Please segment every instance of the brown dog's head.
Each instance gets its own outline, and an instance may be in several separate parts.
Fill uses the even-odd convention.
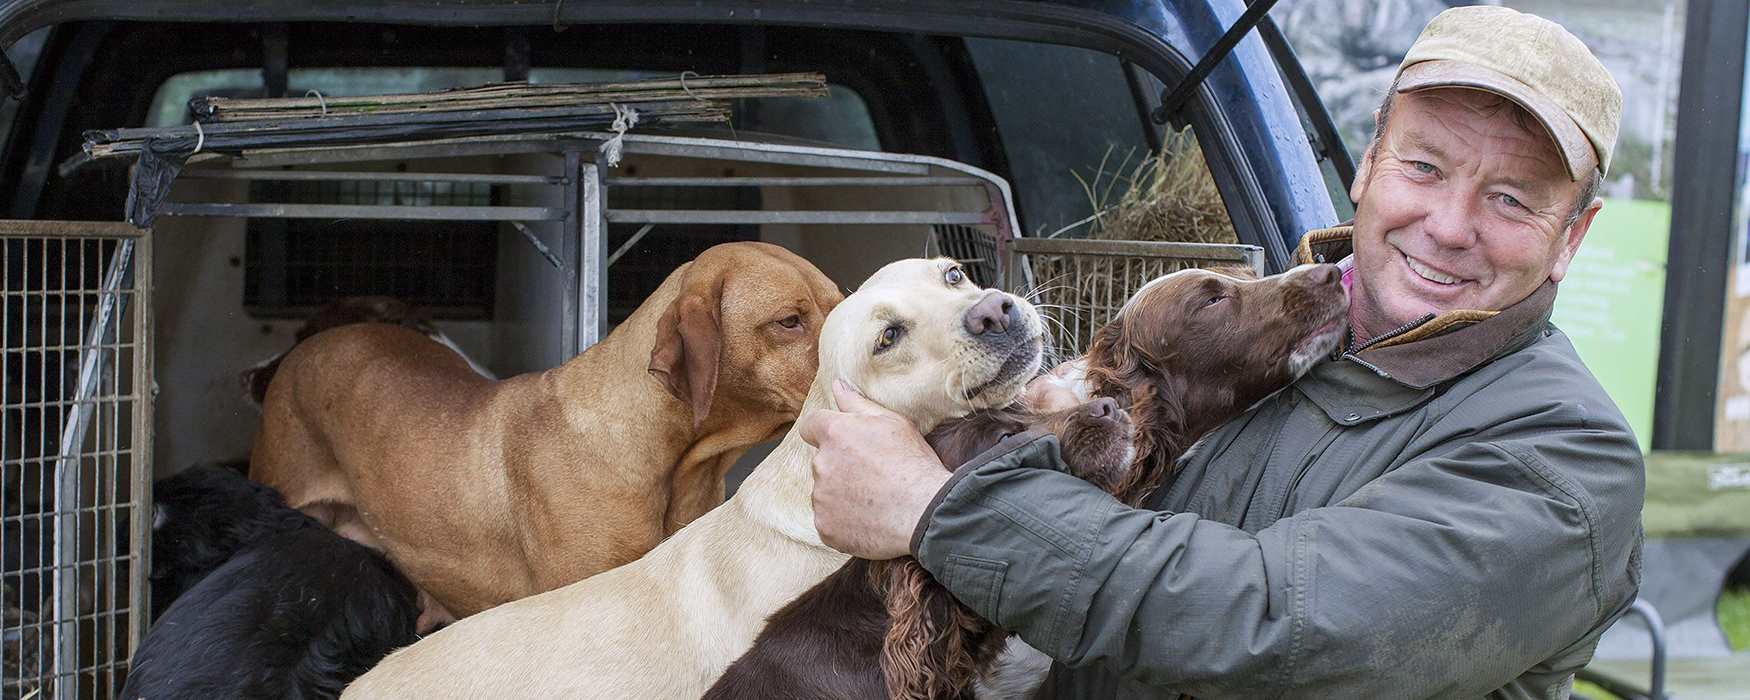
[[[1170,460],[1202,435],[1297,379],[1336,348],[1346,329],[1347,297],[1335,265],[1313,265],[1261,279],[1242,269],[1188,269],[1153,280],[1130,298],[1116,318],[1094,334],[1087,356],[1087,378],[1094,395],[1126,398],[1138,422],[1138,458],[1157,468],[1132,470],[1132,486],[1157,481]]]
[[[1068,409],[1046,414],[1030,414],[1017,406],[974,412],[962,418],[943,422],[925,437],[945,466],[951,469],[963,464],[1011,436],[1031,430],[1044,430],[1057,436],[1064,461],[1074,475],[1109,490],[1134,457],[1133,428],[1129,414],[1114,399],[1102,397]]]
[[[710,247],[684,267],[681,292],[659,318],[648,370],[670,394],[691,407],[695,432],[701,431],[714,416],[722,416],[719,422],[780,427],[799,413],[818,366],[818,340],[822,321],[843,297],[831,280],[806,260],[779,246],[756,242],[737,242]]]

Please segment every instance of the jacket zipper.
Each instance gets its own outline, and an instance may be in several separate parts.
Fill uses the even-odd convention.
[[[1407,323],[1385,334],[1372,339],[1363,345],[1345,354],[1352,356],[1380,343],[1408,332],[1434,319],[1437,315],[1429,313],[1418,319]]]

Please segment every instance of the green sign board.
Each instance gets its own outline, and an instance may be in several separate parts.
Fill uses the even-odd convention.
[[[1559,288],[1553,320],[1571,339],[1579,354],[1628,419],[1643,450],[1649,445],[1659,348],[1671,208],[1666,201],[1607,199]]]

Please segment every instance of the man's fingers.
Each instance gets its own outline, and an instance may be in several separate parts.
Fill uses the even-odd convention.
[[[838,413],[827,409],[820,409],[804,415],[800,418],[797,424],[798,435],[806,444],[818,448],[823,441],[833,419]]]

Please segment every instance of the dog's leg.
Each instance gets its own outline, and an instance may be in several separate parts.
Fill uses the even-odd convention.
[[[366,525],[352,506],[330,502],[310,504],[301,510],[340,535],[388,556],[380,538]],[[456,616],[426,591],[416,586],[421,613],[416,623],[416,633],[422,636],[432,633],[457,620]],[[393,556],[389,560],[394,563]]]
[[[456,621],[456,617],[440,602],[431,596],[423,589],[418,589],[418,600],[421,611],[416,624],[416,634],[423,636],[431,634]]]
[[[303,512],[343,537],[363,545],[381,553],[388,554],[382,541],[359,516],[356,509],[351,505],[329,501],[324,501],[310,504],[300,508]]]

